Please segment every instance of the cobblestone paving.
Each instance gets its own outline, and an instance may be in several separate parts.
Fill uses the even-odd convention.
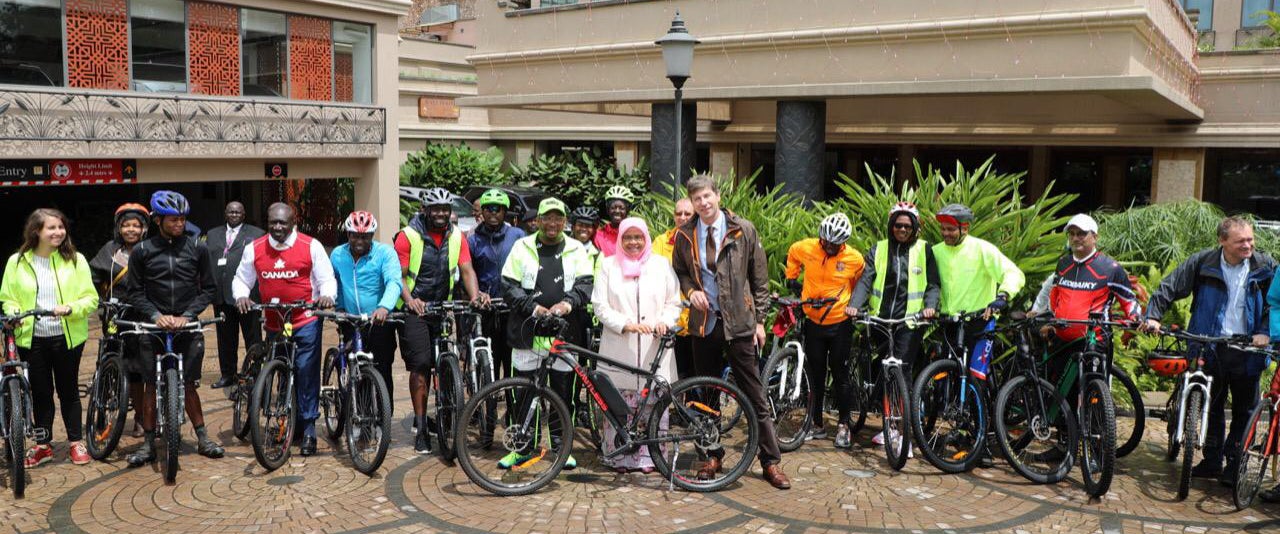
[[[55,424],[56,462],[28,471],[27,499],[13,501],[6,476],[0,479],[0,533],[293,532],[596,532],[619,533],[704,532],[805,533],[834,532],[1145,532],[1280,532],[1280,506],[1264,505],[1236,513],[1226,490],[1213,481],[1195,480],[1189,500],[1174,502],[1174,466],[1162,461],[1163,422],[1149,420],[1146,440],[1136,453],[1122,460],[1111,492],[1102,502],[1087,502],[1077,477],[1055,486],[1033,486],[1002,465],[959,476],[942,475],[921,460],[912,460],[901,473],[887,468],[881,449],[870,446],[870,429],[859,435],[862,448],[850,452],[835,449],[829,440],[812,442],[784,458],[783,465],[792,478],[794,490],[776,492],[761,479],[758,467],[723,493],[699,494],[670,491],[658,475],[617,474],[602,468],[589,453],[577,454],[582,465],[536,495],[516,498],[495,498],[470,483],[458,468],[447,466],[434,457],[414,455],[407,418],[406,373],[397,367],[395,440],[382,469],[371,478],[354,471],[342,450],[322,440],[318,456],[294,459],[276,472],[265,472],[254,460],[251,447],[235,440],[230,431],[230,404],[220,392],[202,388],[209,428],[228,448],[227,458],[212,461],[195,455],[189,430],[177,484],[166,486],[155,468],[127,469],[123,459],[141,440],[125,436],[120,449],[108,462],[71,466],[60,422]],[[94,342],[89,342],[82,381],[89,382]],[[212,347],[204,365],[205,377],[217,376]]]

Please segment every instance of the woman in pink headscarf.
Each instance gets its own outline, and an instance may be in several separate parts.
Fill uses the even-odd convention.
[[[604,259],[595,279],[592,297],[593,308],[603,327],[599,352],[610,360],[645,369],[649,368],[657,354],[659,336],[666,333],[677,321],[680,311],[680,297],[677,281],[669,261],[659,255],[651,253],[651,240],[646,223],[641,218],[631,217],[623,220],[619,225],[616,254]],[[632,408],[640,402],[639,389],[644,385],[642,379],[603,363],[599,368],[606,372]],[[646,447],[638,451],[605,462],[619,472],[635,471],[652,472],[654,468]],[[673,356],[667,353],[658,373],[669,381],[675,381]],[[606,427],[604,441],[606,452],[613,449],[615,428]]]

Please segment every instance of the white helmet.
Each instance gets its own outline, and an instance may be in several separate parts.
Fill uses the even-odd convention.
[[[895,204],[890,210],[889,215],[891,222],[899,213],[909,213],[915,220],[919,221],[919,213],[916,207],[912,202],[900,201]]]
[[[842,213],[836,213],[826,217],[821,223],[819,231],[819,237],[823,240],[835,244],[843,244],[850,238],[852,231],[852,225],[848,217]]]

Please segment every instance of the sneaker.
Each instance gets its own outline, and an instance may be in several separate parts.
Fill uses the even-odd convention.
[[[198,437],[197,450],[198,454],[211,459],[216,459],[224,457],[225,452],[224,448],[206,436]]]
[[[70,461],[75,465],[85,465],[91,462],[92,458],[88,453],[85,443],[82,441],[75,441],[70,446]]]
[[[520,463],[527,459],[528,455],[523,455],[515,451],[512,451],[498,461],[498,468],[506,470],[511,468],[515,465]]]
[[[577,465],[576,460],[573,455],[569,455],[564,467],[565,470],[572,470],[576,469]]]
[[[25,468],[33,468],[53,461],[53,451],[51,446],[46,444],[32,446],[27,452],[25,462]]]
[[[837,432],[834,441],[834,446],[837,448],[847,449],[851,448],[851,438],[848,426],[844,424],[840,424],[837,429]]]
[[[811,441],[816,440],[827,439],[828,435],[823,427],[819,427],[810,430],[805,437],[805,441]]]
[[[884,445],[884,434],[882,431],[881,433],[877,433],[873,435],[872,439],[872,443],[876,445]]]
[[[424,432],[416,433],[415,440],[415,452],[419,454],[431,454],[432,450],[429,432]]]

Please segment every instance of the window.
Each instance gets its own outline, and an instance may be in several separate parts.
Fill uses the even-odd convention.
[[[60,0],[0,0],[0,83],[9,84],[47,86],[63,86],[62,6]]]
[[[1212,30],[1213,8],[1213,0],[1183,0],[1183,5],[1186,10],[1199,9],[1199,19],[1196,27],[1197,31],[1203,32]]]
[[[1277,12],[1280,8],[1280,0],[1244,0],[1242,8],[1242,20],[1241,25],[1246,28],[1262,26],[1267,17],[1260,12],[1267,11]]]
[[[373,99],[373,79],[372,28],[367,25],[343,22],[333,22],[334,90],[333,100],[343,102],[371,103]]]
[[[248,9],[243,9],[241,17],[241,35],[243,95],[251,97],[287,97],[287,83],[288,47],[286,19],[284,14]]]
[[[133,90],[143,92],[186,92],[187,74],[185,4],[180,0],[130,0],[131,53]]]

